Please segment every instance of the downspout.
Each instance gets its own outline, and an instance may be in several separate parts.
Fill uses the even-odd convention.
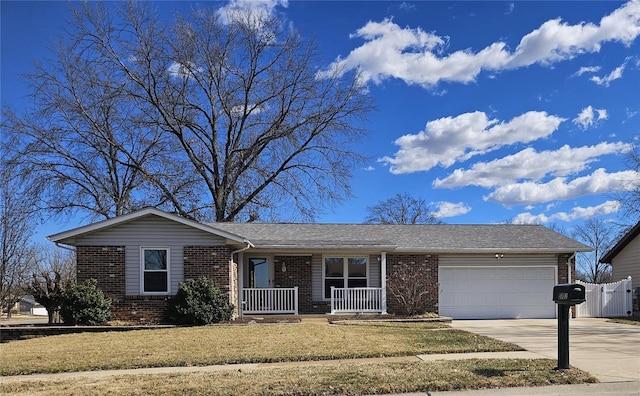
[[[568,258],[567,262],[568,268],[568,275],[567,273],[568,278],[567,283],[572,283],[571,276],[571,262],[574,258],[575,259],[577,252],[575,252]]]
[[[387,312],[387,293],[386,289],[387,267],[387,253],[382,251],[380,256],[381,260],[381,284],[382,292],[381,290],[382,296],[382,308],[383,310],[381,314],[386,316]]]
[[[255,248],[255,245],[247,239],[243,239],[246,246],[240,249],[231,252],[230,259],[229,271],[230,271],[229,275],[230,283],[230,297],[232,302],[235,295],[239,304],[235,304],[240,317],[242,315],[242,308],[237,306],[240,305],[240,296],[237,294],[236,287],[238,283],[234,276],[234,255],[245,251],[251,248]]]

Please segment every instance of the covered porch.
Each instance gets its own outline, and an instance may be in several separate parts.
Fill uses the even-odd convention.
[[[261,254],[253,253],[240,255],[238,262],[238,310],[240,315],[271,315],[328,314],[387,313],[386,268],[386,253],[350,254],[330,254],[316,253],[291,255]]]

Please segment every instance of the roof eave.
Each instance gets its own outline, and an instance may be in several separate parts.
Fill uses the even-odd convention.
[[[313,250],[320,250],[324,249],[331,250],[379,250],[381,251],[396,250],[397,246],[395,245],[379,245],[357,244],[265,244],[255,243],[255,249],[264,249],[275,250],[279,249],[284,250],[302,250],[306,249]]]
[[[395,251],[404,253],[413,252],[446,254],[475,254],[479,253],[486,254],[504,253],[519,254],[544,253],[553,254],[557,254],[592,251],[593,249],[587,247],[583,248],[570,247],[564,248],[499,248],[457,248],[453,249],[447,248],[407,248],[399,248]]]

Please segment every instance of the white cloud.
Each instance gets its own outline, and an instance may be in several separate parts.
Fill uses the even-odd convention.
[[[507,4],[507,10],[505,11],[505,15],[509,15],[512,14],[515,8],[515,4],[512,2]]]
[[[368,171],[373,171],[376,169],[372,166],[370,165],[364,168],[363,169],[363,170]]]
[[[403,2],[398,6],[401,10],[410,11],[416,9],[416,6],[413,4],[405,2]]]
[[[626,66],[626,62],[620,66],[616,68],[610,73],[603,77],[593,76],[589,79],[594,82],[598,85],[602,85],[608,87],[612,81],[622,78],[623,72]]]
[[[471,208],[465,204],[461,202],[455,203],[443,201],[435,203],[437,209],[433,215],[437,218],[444,218],[453,217],[465,214],[471,211]]]
[[[633,171],[625,171],[609,173],[601,167],[589,175],[580,177],[567,181],[567,177],[558,177],[548,182],[543,183],[528,181],[500,186],[484,198],[485,201],[495,201],[506,206],[519,205],[525,205],[548,202],[556,200],[566,200],[588,195],[627,191],[633,188],[634,184],[640,177],[640,173]]]
[[[577,117],[572,120],[573,123],[579,126],[584,130],[592,126],[596,123],[601,120],[606,120],[608,117],[608,113],[606,109],[595,109],[590,105],[581,111]]]
[[[175,78],[182,77],[193,77],[195,72],[202,72],[203,70],[202,68],[197,66],[191,62],[187,65],[176,62],[172,62],[170,66],[169,66],[167,70],[171,76]]]
[[[589,67],[582,67],[573,75],[578,76],[580,76],[586,73],[594,73],[598,72],[601,68],[600,66],[593,66]]]
[[[618,212],[621,206],[620,202],[616,201],[607,201],[604,203],[596,206],[588,207],[575,207],[569,213],[565,212],[560,212],[549,215],[541,214],[534,215],[528,212],[518,214],[513,220],[512,223],[517,224],[534,224],[547,223],[551,221],[559,220],[568,222],[580,219],[587,219],[602,215],[606,215]]]
[[[342,73],[351,70],[360,70],[365,81],[380,82],[388,78],[399,78],[409,85],[416,84],[426,87],[432,87],[443,81],[466,83],[473,82],[482,70],[495,71],[524,67],[536,64],[548,65],[586,53],[598,52],[603,44],[614,40],[629,45],[640,33],[640,1],[635,0],[627,3],[600,20],[600,24],[586,23],[570,25],[558,19],[550,20],[523,37],[514,52],[510,52],[504,42],[495,42],[476,52],[468,49],[445,54],[449,38],[426,32],[420,28],[402,28],[388,18],[380,22],[369,22],[350,36],[364,39],[365,43],[353,50],[344,58],[338,58],[327,68],[331,71],[338,70]]]
[[[484,112],[465,113],[454,117],[447,117],[431,121],[426,124],[425,130],[415,134],[405,135],[399,138],[395,142],[400,148],[393,157],[383,157],[379,161],[392,165],[390,171],[395,174],[408,173],[420,171],[426,171],[438,165],[448,167],[459,161],[464,161],[476,155],[483,154],[511,144],[531,142],[548,136],[553,133],[564,119],[542,112],[530,111],[514,118],[507,122],[488,118]]]
[[[515,154],[488,162],[477,162],[469,170],[457,169],[449,175],[442,179],[436,179],[432,185],[437,188],[454,188],[473,185],[489,188],[525,179],[537,181],[548,175],[558,177],[570,175],[584,170],[591,163],[597,160],[599,156],[611,154],[628,152],[633,146],[629,144],[620,142],[616,143],[603,143],[593,146],[586,146],[575,148],[565,145],[558,150],[537,152],[534,148],[527,148]]]
[[[245,0],[232,0],[226,5],[218,9],[217,14],[223,24],[228,24],[233,20],[240,15],[246,15],[245,12],[249,11],[252,18],[250,22],[252,26],[259,29],[262,23],[261,22],[273,15],[276,7],[280,6],[286,8],[288,5],[288,0],[253,0],[249,1]]]

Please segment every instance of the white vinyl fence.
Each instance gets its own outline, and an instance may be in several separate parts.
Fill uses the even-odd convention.
[[[594,284],[578,281],[576,282],[585,286],[586,302],[577,305],[577,317],[617,317],[630,316],[633,310],[632,299],[632,280],[630,276],[628,278],[614,283]]]

